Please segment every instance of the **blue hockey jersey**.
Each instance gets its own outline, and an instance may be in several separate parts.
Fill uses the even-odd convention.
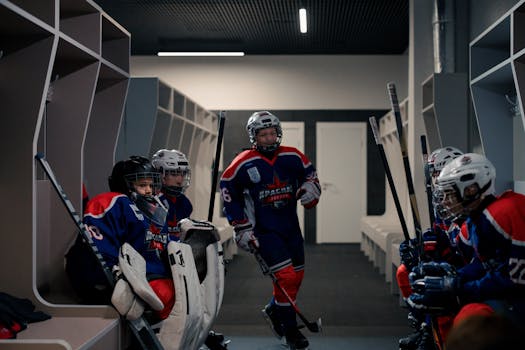
[[[178,226],[179,221],[185,218],[189,218],[193,210],[192,204],[188,198],[184,194],[180,194],[176,196],[170,196],[166,194],[162,193],[159,198],[164,205],[168,208],[167,221],[169,235],[171,240],[178,241],[180,236],[180,229]]]
[[[292,147],[280,146],[275,152],[272,159],[268,159],[254,149],[244,151],[237,156],[223,173],[220,182],[221,193],[227,218],[232,225],[249,219],[254,226],[256,235],[271,232],[283,235],[300,233],[300,228],[296,212],[297,206],[296,190],[307,180],[318,181],[315,168],[304,154]]]
[[[466,229],[461,231],[461,240],[471,245],[475,253],[477,263],[472,263],[463,268],[467,271],[459,271],[464,278],[469,279],[473,278],[472,268],[477,266],[476,270],[480,272],[478,278],[465,283],[464,287],[468,294],[479,300],[494,298],[513,298],[525,299],[525,196],[511,191],[507,191],[495,199],[490,199],[481,207],[482,211],[470,216],[465,223]]]
[[[88,202],[84,216],[83,221],[91,235],[94,242],[110,268],[118,263],[118,256],[121,245],[127,241],[135,250],[143,256],[146,262],[146,271],[148,278],[171,277],[168,267],[162,260],[161,256],[166,248],[168,241],[167,225],[158,227],[146,217],[126,195],[112,192],[107,192],[98,195]]]

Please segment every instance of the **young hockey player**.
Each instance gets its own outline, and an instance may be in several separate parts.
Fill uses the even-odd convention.
[[[168,209],[167,222],[168,226],[168,230],[172,239],[178,240],[180,236],[178,222],[183,219],[190,217],[193,210],[192,204],[183,192],[190,186],[191,174],[191,169],[188,161],[186,157],[182,152],[175,150],[160,149],[152,156],[152,164],[162,175],[162,187],[160,197],[161,201]]]
[[[426,230],[423,234],[423,254],[421,255],[418,243],[415,239],[410,242],[405,241],[400,244],[400,249],[401,263],[397,270],[396,275],[397,282],[403,297],[405,300],[413,293],[409,280],[409,272],[421,261],[447,261],[458,260],[454,251],[454,238],[457,234],[459,227],[455,225],[451,227],[451,221],[443,219],[443,211],[439,203],[434,198],[432,211],[434,211],[435,222],[431,223],[432,229]],[[415,332],[399,340],[399,347],[406,350],[419,348],[423,349],[428,346],[426,344],[433,342],[430,326],[424,313],[409,308],[409,318],[411,325],[415,328]],[[439,148],[433,151],[428,158],[426,166],[431,179],[431,190],[434,190],[436,180],[443,168],[454,159],[463,154],[458,148],[450,147]]]
[[[168,266],[163,260],[168,239],[166,224],[167,209],[162,205],[157,196],[161,186],[160,174],[146,158],[132,155],[129,159],[117,162],[113,168],[109,181],[110,192],[100,194],[91,199],[87,204],[83,220],[106,264],[111,268],[119,265],[119,252],[124,243],[128,244],[145,259],[146,277],[151,287],[164,306],[161,310],[157,310],[156,315],[160,320],[166,318],[174,304],[174,286]],[[109,290],[105,277],[85,243],[79,238],[67,255],[66,270],[74,288],[84,301],[90,303],[108,303],[114,290]]]
[[[509,190],[498,197],[494,196],[496,171],[491,162],[483,155],[468,153],[457,158],[444,168],[437,180],[438,189],[443,192],[442,203],[452,217],[465,217],[465,229],[461,230],[462,240],[471,244],[474,255],[470,263],[457,270],[442,263],[442,273],[423,276],[414,276],[412,285],[419,290],[410,296],[409,301],[413,306],[425,310],[447,310],[454,312],[460,309],[454,319],[454,325],[462,321],[467,322],[468,317],[493,313],[506,317],[522,325],[525,323],[525,291],[522,266],[525,259],[525,196]]]
[[[220,183],[221,192],[227,217],[234,230],[234,238],[239,248],[251,253],[258,251],[276,277],[278,282],[295,302],[304,274],[304,241],[302,236],[296,211],[297,199],[307,209],[312,208],[318,203],[321,191],[315,168],[304,154],[294,148],[281,145],[282,131],[279,119],[267,110],[251,114],[246,126],[252,148],[241,153],[236,157],[223,173]],[[264,315],[270,320],[273,330],[279,338],[285,337],[290,347],[296,349],[306,349],[309,342],[298,329],[295,311],[284,294],[274,284],[273,297],[263,310]]]
[[[188,218],[192,215],[193,208],[192,204],[184,193],[186,189],[190,186],[191,172],[189,161],[183,153],[177,150],[160,149],[152,156],[152,164],[162,175],[162,192],[159,197],[161,201],[168,209],[167,222],[170,239],[174,241],[179,241],[181,233],[181,220]],[[210,331],[205,341],[206,346],[211,350],[219,350],[226,349],[224,338],[222,334]],[[194,225],[199,223],[192,220],[184,222],[186,226],[188,225],[195,229]],[[197,261],[197,266],[205,262]],[[206,272],[211,275],[211,270]],[[217,264],[223,264],[219,260]],[[218,308],[218,304],[213,306]],[[215,276],[221,278],[221,276]]]

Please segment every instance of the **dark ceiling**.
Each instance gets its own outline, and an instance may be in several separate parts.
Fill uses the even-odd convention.
[[[132,55],[154,55],[159,51],[243,51],[247,54],[403,54],[408,47],[409,17],[409,0],[187,0],[93,0],[106,12],[131,33],[132,42],[131,47]],[[302,35],[299,31],[298,9],[302,6],[308,10],[308,33]]]

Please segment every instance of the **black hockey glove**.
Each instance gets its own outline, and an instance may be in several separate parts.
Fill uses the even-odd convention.
[[[402,264],[406,266],[408,271],[410,271],[416,266],[418,262],[417,241],[416,239],[412,239],[409,241],[405,240],[400,244],[399,248],[399,252]]]

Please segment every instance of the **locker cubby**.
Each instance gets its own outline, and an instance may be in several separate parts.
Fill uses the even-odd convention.
[[[41,0],[37,1],[31,0],[10,0],[11,3],[16,6],[18,10],[27,12],[29,14],[37,18],[52,27],[56,26],[55,25],[55,0]]]
[[[46,29],[33,22],[29,19],[6,7],[0,6],[0,31],[2,34],[0,37],[0,48],[3,58],[13,53],[28,47],[48,37],[52,37],[51,28]]]
[[[31,343],[31,348],[76,348],[80,343],[97,348],[113,348],[124,339],[118,315],[113,308],[103,305],[82,305],[70,286],[64,270],[64,256],[73,240],[77,237],[78,229],[47,178],[34,158],[36,152],[42,152],[52,168],[61,186],[77,212],[82,212],[82,183],[92,189],[105,187],[107,179],[107,168],[111,168],[128,84],[129,74],[101,56],[101,17],[104,13],[91,0],[14,0],[0,2],[0,49],[2,53],[0,60],[0,115],[5,117],[2,127],[5,134],[0,143],[6,151],[5,160],[15,171],[3,172],[0,176],[2,192],[15,201],[0,213],[5,229],[16,234],[4,235],[0,238],[0,263],[11,268],[1,271],[2,291],[18,297],[31,299],[37,309],[52,315],[51,320],[32,324],[10,341],[8,347]],[[101,167],[106,175],[99,179],[92,175]],[[82,339],[71,329],[83,329]],[[129,62],[129,50],[121,55]]]
[[[107,14],[103,13],[101,18],[102,24],[101,43],[102,57],[106,60],[129,74],[130,39],[130,34],[110,17]]]
[[[496,188],[497,193],[510,188],[523,191],[521,184],[525,179],[525,152],[522,145],[525,134],[524,129],[525,121],[523,113],[523,106],[525,79],[525,36],[523,30],[525,26],[525,1],[521,0],[506,13],[474,40],[470,43],[471,61],[471,67],[470,88],[484,154],[488,157],[497,169]],[[489,48],[484,52],[479,50]]]

